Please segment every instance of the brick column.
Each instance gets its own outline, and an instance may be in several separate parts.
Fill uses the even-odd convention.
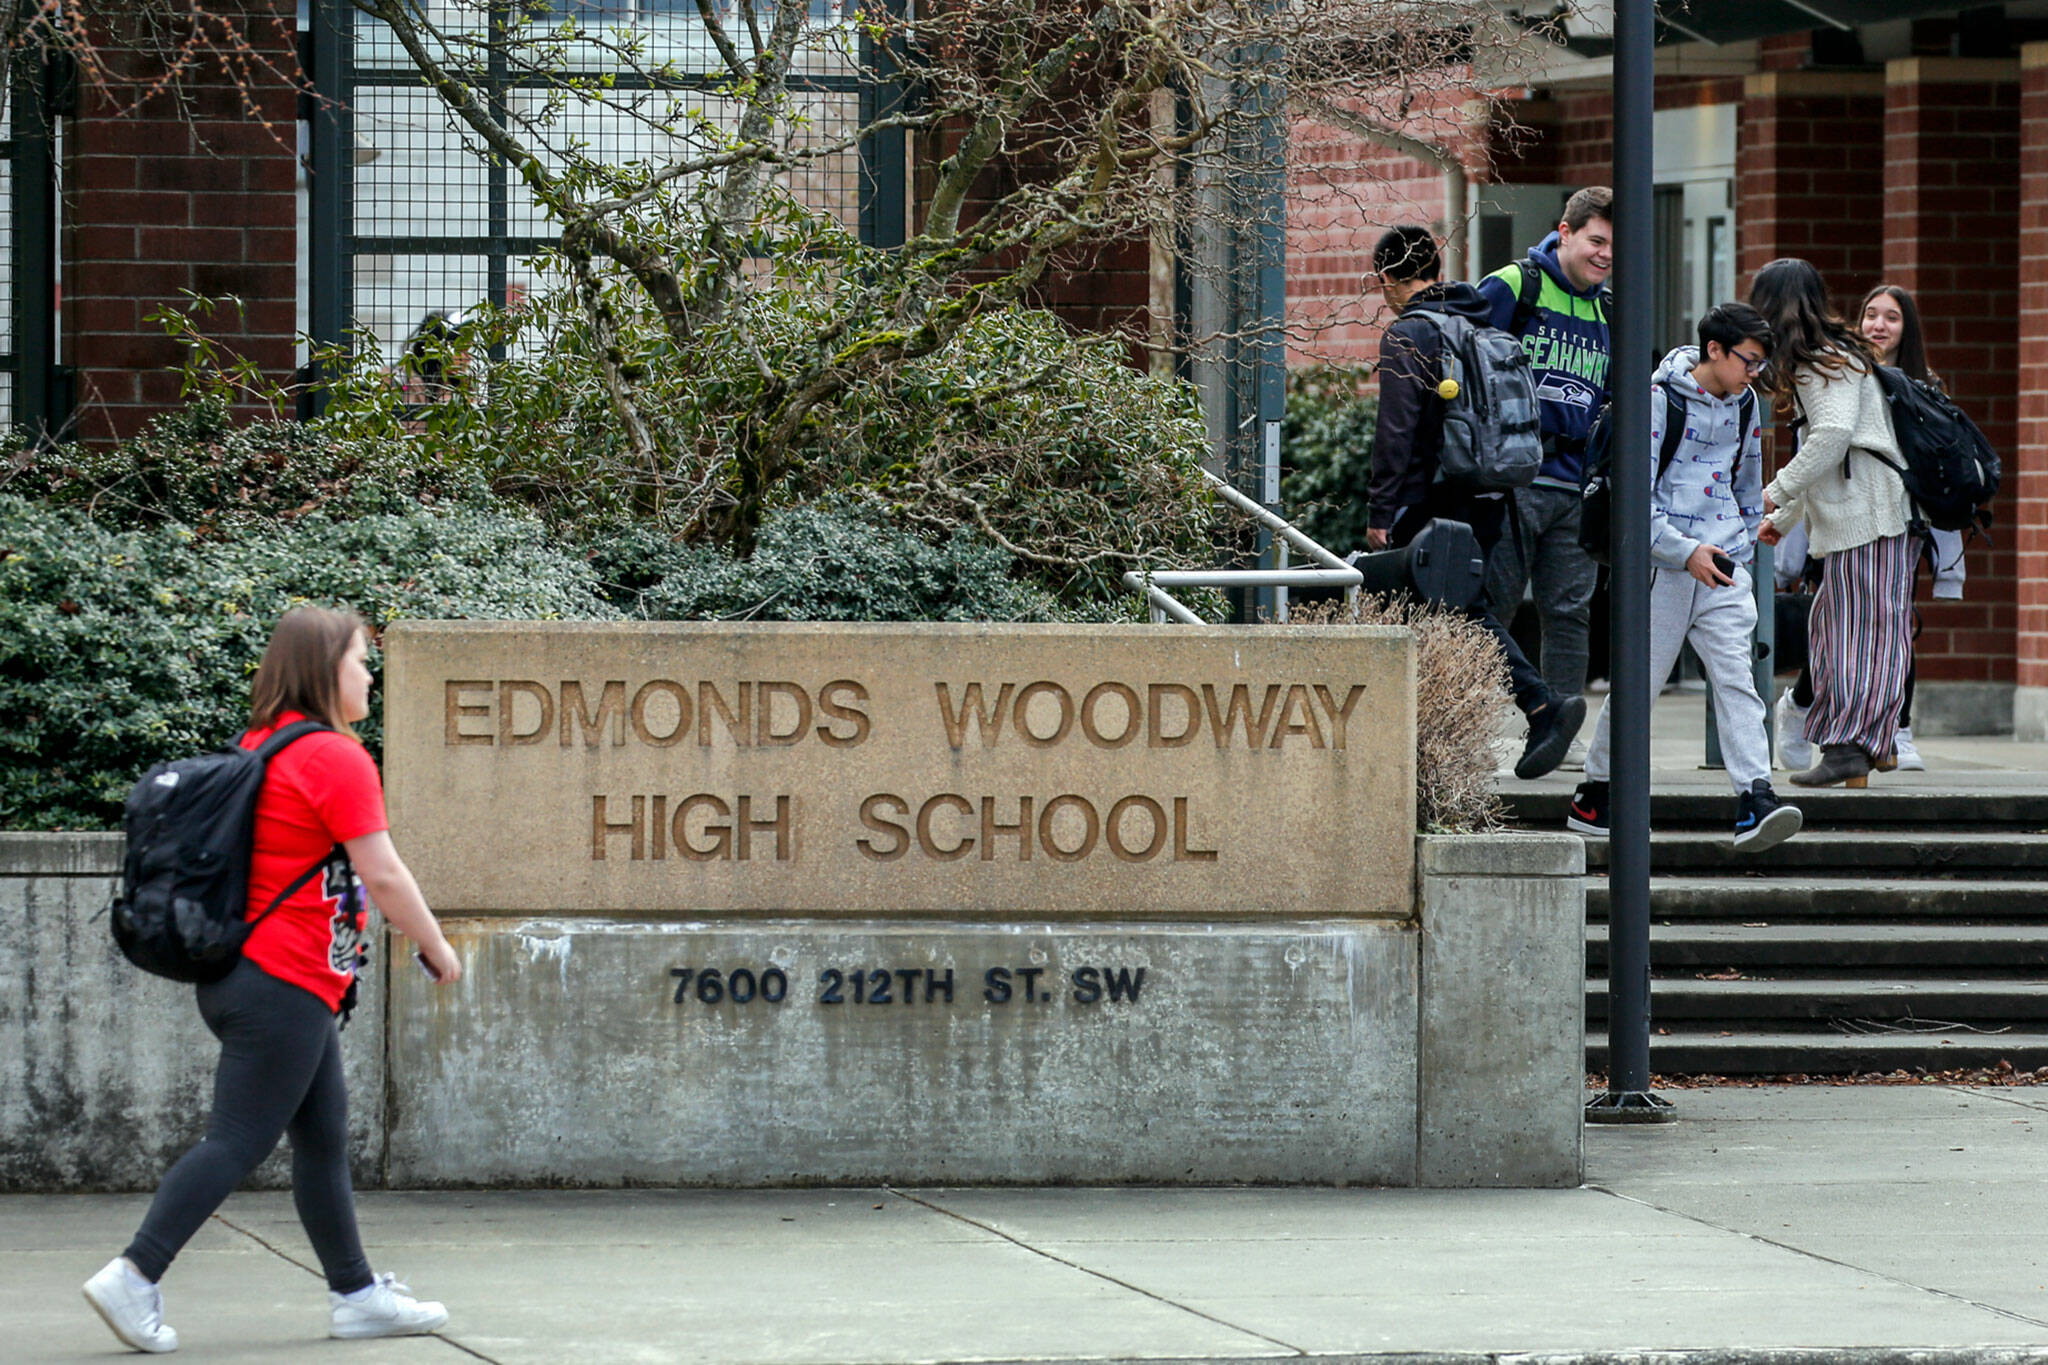
[[[154,414],[178,403],[180,351],[147,316],[190,290],[209,296],[236,295],[246,305],[242,317],[225,310],[206,324],[208,331],[282,383],[293,374],[296,315],[296,91],[276,72],[296,72],[294,8],[287,0],[244,0],[209,7],[214,14],[230,13],[251,49],[243,88],[210,60],[179,78],[184,107],[166,93],[131,111],[124,106],[163,75],[157,47],[115,32],[104,39],[115,86],[108,92],[82,86],[77,114],[66,134],[63,333],[63,357],[77,370],[78,435],[100,441],[133,434]]]
[[[2019,182],[2017,435],[2004,452],[2004,483],[2000,499],[2001,541],[2014,547],[2017,608],[2015,738],[2036,742],[2048,739],[2048,42],[2025,44],[2021,55]]]
[[[1877,282],[1883,247],[1885,82],[1879,74],[1769,70],[1744,78],[1737,139],[1738,277],[1745,292],[1748,278],[1764,263],[1783,256],[1798,256],[1814,262],[1837,295],[1860,294]]]
[[[2017,418],[2019,191],[2013,174],[2020,143],[2019,67],[2012,61],[1915,57],[1891,62],[1886,72],[1884,278],[1912,291],[1921,315],[1930,363],[1999,451],[2013,451]],[[2000,529],[1992,546],[1972,545],[1967,554],[1968,579],[1963,602],[1932,602],[1923,578],[1914,728],[1928,733],[1980,733],[2006,730],[2014,674],[2016,618],[2014,536]],[[1845,292],[1839,306],[1853,309],[1860,296]],[[1999,509],[2000,522],[2011,525],[2010,507]]]

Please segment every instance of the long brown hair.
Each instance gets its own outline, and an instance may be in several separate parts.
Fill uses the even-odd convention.
[[[1788,402],[1795,396],[1797,375],[1805,369],[1837,376],[1847,370],[1867,374],[1876,362],[1868,342],[1833,311],[1824,279],[1811,263],[1799,258],[1779,258],[1760,268],[1753,281],[1749,301],[1771,327],[1775,337],[1765,386],[1774,398]]]
[[[1941,380],[1928,364],[1922,327],[1917,307],[1909,291],[1895,284],[1881,283],[1866,294],[1858,311],[1857,320],[1860,331],[1862,314],[1879,295],[1888,295],[1899,307],[1901,314],[1901,328],[1893,364],[1912,378],[1939,386]]]
[[[340,664],[357,635],[365,630],[364,622],[352,612],[305,606],[292,609],[279,620],[259,665],[252,688],[251,729],[271,727],[286,711],[297,711],[353,737],[354,731],[342,714],[338,675]]]

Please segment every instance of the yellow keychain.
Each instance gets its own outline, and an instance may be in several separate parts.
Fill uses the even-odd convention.
[[[1444,378],[1436,388],[1437,395],[1446,402],[1455,400],[1461,392],[1461,387],[1455,378]]]

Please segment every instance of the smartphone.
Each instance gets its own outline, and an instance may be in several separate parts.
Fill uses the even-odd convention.
[[[1711,557],[1713,565],[1722,575],[1732,580],[1735,572],[1735,565],[1731,558],[1716,551]]]
[[[425,958],[422,951],[414,949],[413,956],[422,973],[431,981],[438,983],[441,979],[441,975]]]

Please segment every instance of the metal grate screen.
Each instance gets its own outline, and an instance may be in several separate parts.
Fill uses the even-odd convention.
[[[480,143],[450,117],[382,24],[338,11],[349,0],[321,0],[342,58],[323,67],[349,127],[331,227],[315,212],[310,232],[336,231],[337,268],[315,278],[340,293],[342,307],[327,314],[345,330],[367,330],[392,359],[433,313],[453,317],[479,303],[512,304],[537,282],[528,259],[557,233],[513,169],[483,157]],[[567,53],[564,65],[579,74],[612,74],[616,80],[601,106],[569,97],[540,78],[514,79],[494,66],[486,78],[489,95],[515,117],[539,120],[538,150],[545,164],[558,164],[562,149],[575,146],[615,164],[665,161],[689,149],[688,128],[730,128],[737,108],[709,87],[721,66],[696,14],[696,0],[526,0],[527,14],[571,17],[586,28],[615,40],[628,31],[646,46],[642,67],[668,66],[675,76],[658,88],[625,71],[600,41],[587,41]],[[809,0],[825,38],[800,62],[801,136],[822,140],[842,137],[855,128],[874,87],[861,79],[855,31],[839,22],[837,0]],[[861,156],[852,149],[805,165],[784,180],[803,202],[857,228],[863,221]],[[475,4],[455,5],[428,4],[438,22],[478,21]],[[678,118],[684,135],[675,139],[648,124]]]

